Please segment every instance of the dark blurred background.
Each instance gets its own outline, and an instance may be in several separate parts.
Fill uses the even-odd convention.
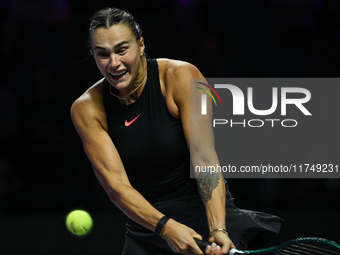
[[[115,6],[130,11],[143,28],[148,57],[153,58],[165,57],[187,61],[197,66],[206,77],[340,77],[340,0],[187,0],[112,1],[48,0],[0,0],[0,66],[0,249],[2,254],[120,254],[123,246],[125,217],[110,201],[94,175],[89,162],[84,153],[80,139],[73,127],[69,113],[72,102],[101,77],[86,47],[89,20],[94,11],[107,6]],[[229,185],[238,207],[275,213],[285,220],[281,234],[273,240],[273,244],[300,236],[321,236],[340,242],[339,226],[340,198],[339,179],[268,179],[264,180],[230,179]],[[65,215],[75,208],[87,209],[94,217],[94,228],[90,235],[78,238],[68,233],[64,225]],[[330,130],[338,132],[334,125]]]

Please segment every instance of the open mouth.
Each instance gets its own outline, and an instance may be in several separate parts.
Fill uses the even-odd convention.
[[[126,75],[128,71],[126,70],[119,72],[111,72],[109,73],[110,75],[113,79],[117,79],[117,80],[121,78]]]

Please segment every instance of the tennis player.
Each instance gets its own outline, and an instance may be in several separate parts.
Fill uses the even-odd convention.
[[[281,219],[275,216],[259,212],[241,210],[235,207],[226,183],[222,177],[217,175],[213,178],[206,178],[205,173],[199,173],[196,179],[190,179],[190,156],[194,165],[215,165],[219,162],[214,148],[211,121],[211,109],[206,117],[202,118],[200,112],[200,90],[196,89],[190,96],[190,78],[204,78],[199,70],[191,64],[171,59],[147,59],[144,54],[145,46],[141,28],[130,13],[116,8],[105,8],[95,13],[91,20],[89,32],[89,46],[97,66],[103,77],[76,100],[72,106],[71,114],[74,125],[82,140],[85,151],[93,166],[94,172],[113,203],[121,209],[128,217],[123,255],[138,254],[203,254],[195,242],[194,238],[210,240],[214,244],[206,249],[205,254],[227,254],[231,247],[246,248],[253,239],[258,242],[267,241],[254,236],[269,236],[279,232]],[[190,113],[193,124],[191,129],[204,134],[199,138],[190,140]],[[192,104],[190,110],[190,100],[196,100],[198,104]],[[192,151],[190,155],[189,144]]]

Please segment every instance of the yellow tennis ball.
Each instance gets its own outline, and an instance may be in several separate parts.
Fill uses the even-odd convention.
[[[85,211],[81,210],[74,210],[67,215],[66,221],[66,225],[69,231],[76,235],[84,235],[88,233],[91,229],[93,225],[93,221],[89,213]]]

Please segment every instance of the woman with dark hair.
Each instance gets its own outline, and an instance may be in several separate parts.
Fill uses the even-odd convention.
[[[204,78],[197,68],[186,62],[167,59],[147,59],[144,53],[145,47],[142,30],[131,14],[116,8],[105,8],[95,13],[91,20],[89,35],[90,50],[103,77],[74,102],[71,110],[72,120],[82,140],[85,151],[93,166],[94,172],[113,203],[121,209],[128,217],[126,239],[123,254],[203,254],[193,239],[207,239],[214,244],[206,249],[206,254],[227,254],[231,247],[244,248],[253,240],[260,244],[263,240],[254,237],[268,237],[279,231],[281,220],[275,216],[236,208],[223,178],[217,174],[206,179],[205,173],[199,173],[196,179],[190,177],[190,156],[194,165],[205,166],[218,164],[218,159],[215,151],[211,123],[211,106],[208,107],[208,114],[203,117],[200,113],[200,104],[201,90],[195,89],[190,92],[190,78]],[[191,132],[200,132],[205,135],[190,140]],[[193,124],[190,128],[190,118]]]

